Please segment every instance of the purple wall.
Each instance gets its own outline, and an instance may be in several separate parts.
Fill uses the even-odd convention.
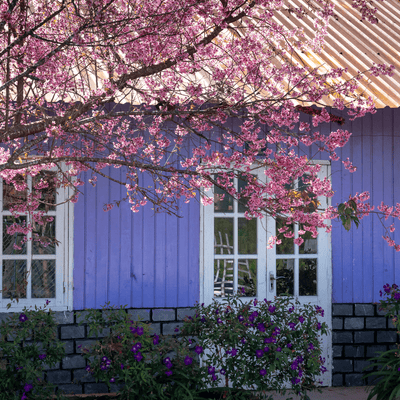
[[[103,204],[126,196],[124,188],[100,177],[96,188],[86,185],[79,188],[84,192],[75,206],[74,269],[74,309],[99,308],[108,301],[113,305],[127,305],[134,308],[151,307],[190,307],[199,299],[199,229],[200,208],[198,201],[192,201],[188,204],[180,203],[181,219],[161,213],[153,215],[150,204],[134,214],[125,203],[108,212],[103,212]],[[338,154],[344,161],[348,156],[358,168],[353,175],[344,169],[341,161],[332,163],[332,181],[335,194],[332,201],[333,205],[347,200],[349,195],[367,190],[372,193],[371,202],[378,206],[381,200],[394,205],[400,198],[400,110],[386,108],[364,118],[351,122],[346,116],[346,124],[342,127],[335,123],[321,127],[323,133],[328,134],[330,130],[347,129],[353,133],[349,143]],[[378,216],[365,217],[358,230],[353,227],[349,233],[337,222],[333,222],[332,239],[333,303],[367,303],[380,301],[379,292],[386,283],[400,283],[400,254],[389,248],[382,238],[384,230]],[[310,148],[298,148],[298,152],[314,159],[327,159],[327,154],[319,152],[317,146]],[[111,169],[111,176],[118,178],[123,169]],[[394,238],[400,242],[400,232],[395,231]],[[340,115],[340,111],[335,110],[333,114]],[[82,179],[87,182],[87,175]]]
[[[130,211],[129,204],[124,203],[108,212],[103,212],[103,204],[126,196],[125,187],[99,177],[98,185],[94,188],[89,184],[80,188],[83,192],[74,208],[74,290],[73,299],[74,309],[99,308],[109,301],[111,305],[126,305],[133,308],[160,307],[179,307],[192,306],[199,298],[199,202],[193,201],[189,204],[180,204],[182,219],[162,213],[155,214],[151,209],[151,205],[147,205],[137,213]],[[111,169],[111,176],[118,179],[123,169]]]

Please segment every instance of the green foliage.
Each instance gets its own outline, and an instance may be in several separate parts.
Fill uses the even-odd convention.
[[[357,205],[355,201],[350,199],[347,203],[343,203],[339,204],[338,209],[338,213],[344,227],[348,232],[351,228],[351,224],[353,221],[357,228],[358,228],[360,222],[357,216]]]
[[[35,306],[35,310],[24,308],[22,313],[10,315],[6,321],[2,321],[0,328],[0,400],[23,399],[48,399],[53,393],[53,386],[43,381],[43,370],[46,365],[52,366],[61,361],[65,353],[64,344],[59,342],[56,334],[57,328],[51,308],[46,312],[46,305],[42,308]],[[63,398],[59,394],[56,398]]]
[[[207,351],[203,358],[204,363],[209,367],[209,373],[219,379],[218,373],[222,378],[227,389],[230,384],[234,390],[246,388],[255,389],[259,391],[274,390],[285,392],[284,383],[290,380],[295,391],[301,395],[303,399],[307,399],[306,391],[315,389],[314,378],[323,370],[318,332],[320,328],[322,334],[327,334],[327,325],[318,323],[316,315],[321,309],[315,311],[309,304],[300,309],[291,305],[289,297],[275,299],[273,305],[268,301],[243,303],[238,294],[228,297],[221,302],[214,301],[209,306],[197,305],[195,318],[186,321],[181,334],[187,336],[196,336],[199,350]],[[301,304],[296,300],[296,305]]]

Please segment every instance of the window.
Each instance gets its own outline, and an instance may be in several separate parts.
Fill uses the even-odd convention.
[[[329,234],[321,229],[317,238],[313,238],[310,232],[301,232],[304,242],[299,246],[293,244],[293,237],[297,238],[302,227],[297,225],[287,225],[283,218],[274,219],[270,217],[247,220],[244,215],[247,204],[235,201],[216,186],[214,190],[210,190],[207,194],[214,197],[214,205],[202,207],[201,220],[201,302],[209,302],[213,298],[220,298],[237,291],[244,290],[244,297],[274,299],[272,297],[287,294],[313,302],[325,293],[326,279],[331,264]],[[294,195],[305,191],[304,177],[291,185]],[[267,239],[275,234],[283,242],[267,251]],[[328,176],[329,162],[318,161],[322,166],[319,175],[320,180]],[[328,203],[326,198],[312,199],[309,207],[310,211],[321,202],[324,208]],[[233,179],[232,183],[238,191],[242,191],[246,184],[240,177]],[[266,179],[263,171],[254,170],[252,174],[259,180]]]
[[[18,297],[20,301],[13,303],[9,311],[20,311],[25,306],[43,306],[46,300],[50,300],[50,307],[54,310],[63,310],[72,309],[72,271],[71,260],[72,252],[70,248],[72,244],[72,204],[63,202],[69,197],[68,189],[61,189],[55,190],[54,183],[55,171],[43,171],[34,177],[28,177],[26,181],[21,176],[21,185],[26,182],[27,188],[17,192],[13,185],[8,185],[4,180],[0,184],[0,192],[1,228],[2,234],[0,246],[1,254],[0,283],[2,290],[0,297],[1,301],[1,309],[5,311],[10,299]],[[20,213],[16,216],[9,211],[11,203],[26,201],[28,194],[35,194],[35,188],[47,186],[41,193],[40,204],[38,210],[30,214]],[[11,226],[26,226],[32,224],[33,230],[27,236],[17,230],[11,235],[7,234],[7,228]],[[36,222],[34,217],[38,212],[42,212],[50,218],[43,224]]]

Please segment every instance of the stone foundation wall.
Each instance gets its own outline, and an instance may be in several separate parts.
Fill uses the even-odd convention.
[[[359,386],[370,385],[374,377],[367,378],[367,382],[361,378],[365,372],[361,372],[363,368],[370,364],[367,360],[373,357],[378,356],[377,352],[397,348],[396,343],[400,343],[398,335],[391,319],[383,316],[387,313],[378,310],[380,304],[339,304],[337,303],[332,305],[332,312],[333,322],[332,331],[333,363],[332,386]],[[372,371],[371,367],[368,371]]]
[[[89,328],[87,324],[77,325],[80,321],[85,319],[85,315],[88,311],[84,311],[80,317],[76,317],[75,312],[55,312],[55,318],[58,324],[58,339],[65,343],[66,354],[61,363],[51,368],[45,370],[45,380],[55,385],[58,390],[63,390],[65,394],[78,394],[109,393],[108,386],[104,383],[96,383],[92,375],[85,370],[86,362],[82,355],[82,349],[95,342],[97,338],[89,336]],[[130,314],[132,320],[138,320],[139,315],[143,322],[151,322],[151,329],[152,333],[160,335],[167,335],[174,334],[174,331],[177,326],[182,326],[185,316],[193,316],[193,311],[189,308],[181,308],[159,309],[155,308],[153,309],[127,309],[127,313]],[[0,313],[0,322],[8,317],[10,313]],[[105,337],[109,332],[109,328],[105,328],[99,337]],[[112,383],[110,392],[114,392],[118,391],[118,387]]]

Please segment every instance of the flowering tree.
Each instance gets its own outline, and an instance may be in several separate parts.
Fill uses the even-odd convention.
[[[126,174],[119,183],[127,188],[127,199],[134,213],[149,201],[158,209],[176,213],[176,198],[190,200],[215,184],[238,200],[246,199],[249,218],[265,214],[286,216],[288,223],[301,223],[305,230],[317,236],[317,228],[329,229],[328,220],[340,216],[346,228],[370,211],[367,194],[352,197],[338,208],[321,209],[313,197],[334,195],[329,180],[316,177],[320,167],[293,152],[293,146],[318,144],[334,160],[339,159],[334,150],[345,145],[352,133],[339,128],[328,135],[310,132],[312,128],[331,121],[342,123],[342,119],[323,110],[310,109],[311,104],[321,105],[326,98],[334,98],[334,107],[347,110],[350,120],[374,112],[373,101],[355,94],[361,73],[349,80],[342,79],[345,69],[339,68],[325,72],[304,66],[296,54],[302,51],[320,51],[334,7],[330,0],[308,0],[303,7],[295,7],[279,0],[51,0],[8,0],[0,5],[0,138],[0,175],[8,189],[7,205],[12,212],[32,212],[49,203],[45,191],[50,187],[70,186],[77,189],[69,201],[78,201],[81,171],[92,171],[90,183],[94,185],[106,166],[123,167]],[[316,34],[308,41],[299,29],[290,30],[275,22],[274,16],[284,12],[292,18],[312,18]],[[373,2],[364,0],[354,0],[353,4],[370,23],[376,22]],[[233,176],[247,178],[247,187],[238,193],[231,183]],[[374,64],[369,71],[374,74],[390,74],[393,67]],[[299,194],[289,186],[301,176],[307,187]],[[254,179],[251,172],[262,167],[268,179],[265,183]],[[33,227],[16,224],[8,226],[8,232],[27,232]],[[303,122],[295,129],[302,113],[312,114],[312,125]],[[152,187],[142,185],[141,175],[148,175],[153,181]],[[31,216],[39,222],[47,217],[39,211]],[[58,171],[47,180],[45,171],[54,168]],[[30,191],[27,185],[26,176],[35,177]],[[226,123],[228,119],[237,120],[237,129]],[[355,170],[350,161],[344,160],[345,168]],[[205,204],[213,202],[205,196],[201,196]],[[385,208],[387,214],[393,214],[393,209]]]

